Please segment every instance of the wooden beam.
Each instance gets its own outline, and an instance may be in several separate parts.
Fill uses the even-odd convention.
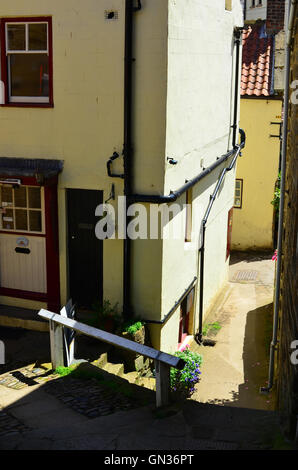
[[[168,365],[157,360],[155,360],[156,385],[156,406],[159,407],[166,406],[169,404],[170,384],[170,368]]]
[[[63,339],[63,327],[54,321],[50,321],[50,341],[51,359],[53,370],[60,366],[64,366],[64,362]]]

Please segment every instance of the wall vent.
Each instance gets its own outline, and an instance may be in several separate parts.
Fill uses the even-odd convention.
[[[118,20],[118,11],[112,10],[106,10],[104,14],[105,15],[105,19],[108,20]]]

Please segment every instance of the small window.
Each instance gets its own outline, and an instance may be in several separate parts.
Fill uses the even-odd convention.
[[[237,208],[241,209],[242,207],[243,188],[243,180],[241,179],[236,179],[235,186],[234,205],[235,208]]]
[[[192,224],[192,191],[191,189],[186,192],[186,219],[185,238],[185,242],[191,242]]]
[[[5,104],[30,104],[38,106],[52,105],[52,35],[51,18],[21,18],[2,19],[0,24],[1,32],[1,53],[2,73],[1,79],[5,87]]]
[[[40,187],[35,187],[23,186],[15,187],[2,185],[0,188],[0,229],[7,231],[15,231],[39,233],[43,232],[42,204],[41,189]]]
[[[229,11],[233,10],[232,9],[232,0],[225,0],[225,9]]]

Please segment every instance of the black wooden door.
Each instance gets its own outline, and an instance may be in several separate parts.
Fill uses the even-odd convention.
[[[95,226],[98,220],[95,216],[95,210],[98,205],[102,203],[103,191],[68,189],[67,194],[68,228],[68,264],[69,296],[82,308],[90,308],[95,301],[97,303],[102,301],[102,258],[103,244],[102,240],[97,239],[95,233]]]

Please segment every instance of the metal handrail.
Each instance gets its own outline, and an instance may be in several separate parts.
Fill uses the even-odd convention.
[[[53,369],[64,365],[63,327],[65,327],[119,348],[145,356],[155,361],[156,383],[156,401],[157,407],[164,406],[169,403],[170,379],[170,368],[173,367],[182,371],[185,365],[185,361],[178,357],[138,343],[100,329],[81,323],[77,321],[49,311],[42,309],[38,312],[39,316],[49,321],[50,325],[50,336],[51,358]]]

